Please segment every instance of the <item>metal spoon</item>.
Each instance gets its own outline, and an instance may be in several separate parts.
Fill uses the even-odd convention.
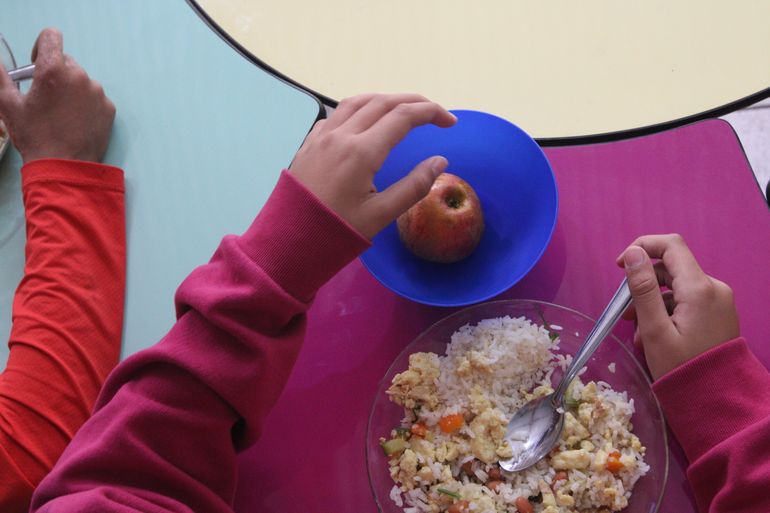
[[[7,73],[14,82],[18,82],[34,78],[33,77],[35,68],[35,64],[29,64],[29,65],[13,69]]]
[[[626,279],[624,279],[590,333],[576,354],[558,386],[553,393],[528,403],[515,413],[508,424],[506,439],[514,451],[513,457],[499,462],[500,466],[506,471],[518,471],[530,467],[546,456],[557,443],[561,435],[564,423],[564,415],[558,411],[564,411],[564,395],[570,383],[612,329],[631,301],[631,296]]]

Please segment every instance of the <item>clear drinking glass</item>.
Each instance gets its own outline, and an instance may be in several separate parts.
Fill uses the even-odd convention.
[[[0,171],[0,249],[23,227],[24,216],[19,192],[19,173],[10,172],[5,168],[14,165],[8,162],[6,158]],[[7,71],[18,67],[10,46],[5,38],[0,33],[0,60]],[[0,119],[0,160],[2,160],[11,145],[5,125]],[[16,87],[20,88],[17,82]]]
[[[15,59],[12,51],[7,41],[0,32],[0,60],[5,68],[8,70],[13,69],[17,67]]]
[[[16,62],[12,51],[8,43],[2,34],[0,34],[0,61],[6,70],[10,70],[16,68]],[[9,144],[7,133],[4,124],[0,120],[0,159],[5,153]]]

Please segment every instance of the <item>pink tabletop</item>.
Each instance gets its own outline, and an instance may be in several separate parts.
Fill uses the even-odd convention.
[[[560,195],[560,213],[553,240],[539,263],[525,279],[498,298],[527,298],[551,301],[597,317],[623,275],[614,265],[614,259],[637,235],[676,232],[683,234],[705,271],[733,286],[743,331],[756,354],[767,366],[770,362],[768,307],[770,299],[770,213],[732,128],[724,121],[712,120],[641,138],[616,143],[548,149],[546,153],[556,173]],[[364,455],[366,423],[377,385],[396,355],[422,330],[454,310],[422,306],[403,299],[383,288],[356,260],[321,290],[309,315],[309,328],[306,342],[284,394],[267,421],[261,441],[241,456],[237,511],[368,513],[377,511],[368,484]],[[669,480],[662,511],[695,512],[684,471],[687,462],[674,442]],[[621,339],[630,340],[632,326],[625,324],[615,331]]]

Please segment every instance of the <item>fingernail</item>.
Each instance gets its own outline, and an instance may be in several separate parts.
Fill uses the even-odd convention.
[[[430,163],[430,168],[433,174],[434,179],[439,176],[447,167],[448,163],[447,159],[441,156],[437,156],[432,159]]]
[[[624,254],[624,264],[627,269],[631,269],[635,268],[639,266],[644,262],[645,258],[645,251],[641,248],[637,246],[630,246]]]

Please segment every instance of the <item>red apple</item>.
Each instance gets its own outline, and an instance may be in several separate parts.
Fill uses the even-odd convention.
[[[451,263],[464,259],[472,253],[479,243],[484,231],[484,219],[479,199],[472,187],[460,177],[444,172],[436,179],[427,196],[398,218],[397,225],[399,236],[404,245],[417,256],[430,261],[442,263]]]

